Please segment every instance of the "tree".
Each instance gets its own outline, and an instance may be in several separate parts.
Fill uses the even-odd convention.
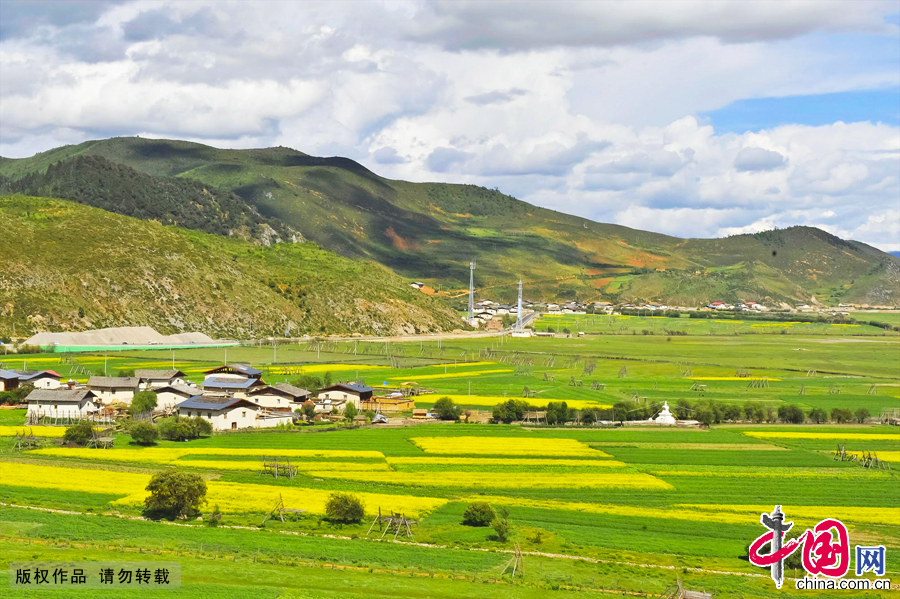
[[[313,421],[315,414],[315,405],[312,401],[307,401],[302,405],[301,410],[307,421]]]
[[[809,413],[809,419],[815,423],[819,424],[824,423],[828,421],[828,414],[826,410],[822,408],[816,408],[812,409]]]
[[[614,419],[623,422],[629,419],[629,413],[634,406],[634,402],[629,402],[621,401],[613,404],[613,410],[615,415]]]
[[[343,414],[346,420],[351,421],[358,415],[359,411],[354,403],[348,402],[346,406]]]
[[[859,408],[853,413],[858,423],[863,424],[870,417],[870,413],[868,409],[864,408]]]
[[[833,408],[831,411],[831,419],[835,422],[840,424],[843,423],[848,422],[853,419],[853,415],[849,409],[843,408]]]
[[[730,404],[723,407],[723,418],[727,421],[734,422],[741,419],[742,413],[742,409],[736,405]]]
[[[132,416],[152,411],[157,405],[157,396],[155,392],[151,391],[142,391],[137,393],[133,396],[129,411]]]
[[[145,421],[134,421],[130,426],[128,431],[134,441],[140,445],[149,445],[154,443],[158,437],[158,432],[156,427],[151,422]]]
[[[200,417],[194,417],[189,419],[188,418],[192,433],[192,438],[198,438],[202,436],[209,436],[212,432],[212,424],[208,421]]]
[[[714,422],[715,416],[713,412],[709,408],[706,407],[695,410],[694,418],[698,421],[703,425],[708,427]]]
[[[66,429],[63,438],[63,443],[74,443],[78,445],[87,445],[93,436],[93,428],[88,421],[79,421]]]
[[[458,420],[461,413],[461,408],[455,404],[451,398],[445,396],[438,399],[433,406],[432,410],[441,420],[454,421]]]
[[[198,475],[172,469],[156,473],[151,479],[146,489],[150,494],[145,501],[144,515],[149,518],[154,519],[166,518],[171,520],[196,516],[199,512],[199,508],[206,500],[207,487],[206,482]]]
[[[530,408],[529,404],[522,400],[517,400],[511,399],[506,402],[499,404],[493,408],[492,415],[492,420],[496,423],[498,422],[509,423],[522,420],[524,417],[524,412]]]
[[[202,418],[198,417],[190,418],[178,416],[163,418],[158,421],[158,430],[160,438],[165,440],[180,441],[197,438],[204,435],[209,435],[212,431],[212,427],[210,423]]]
[[[568,419],[568,407],[566,402],[549,402],[546,409],[547,413],[547,420],[548,424],[564,424]]]
[[[506,542],[508,539],[511,527],[508,519],[509,513],[508,509],[502,506],[497,509],[496,516],[491,523],[491,526],[495,532],[496,539],[501,542]]]
[[[801,424],[805,421],[805,416],[801,408],[795,405],[783,405],[778,407],[777,414],[778,412],[778,417],[782,422],[794,424]]]
[[[485,527],[490,525],[496,517],[494,510],[487,502],[473,502],[468,505],[463,515],[462,525],[477,527]]]
[[[339,492],[330,494],[326,504],[326,515],[329,520],[342,524],[354,523],[358,523],[364,518],[364,505],[358,496],[348,493],[341,493]]]
[[[332,384],[332,376],[331,372],[326,372],[323,377],[324,387],[330,387]]]

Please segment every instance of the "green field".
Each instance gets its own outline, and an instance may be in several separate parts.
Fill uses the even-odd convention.
[[[875,451],[891,459],[900,451],[900,429],[876,424],[753,424],[743,421],[700,429],[562,427],[443,423],[401,427],[330,430],[317,426],[293,430],[220,434],[184,443],[164,442],[142,449],[121,433],[111,451],[58,448],[49,439],[42,450],[15,451],[10,437],[0,437],[0,545],[4,559],[137,559],[182,561],[184,586],[174,596],[312,598],[393,596],[454,597],[659,596],[680,577],[686,587],[732,598],[799,596],[789,581],[777,592],[767,573],[746,562],[746,546],[763,531],[758,515],[779,503],[800,530],[833,516],[848,524],[852,543],[885,544],[889,556],[900,550],[900,462],[891,470],[870,470],[831,458],[838,443],[853,451]],[[638,333],[605,330],[608,318],[580,319],[585,337],[514,339],[491,338],[400,343],[314,341],[297,345],[228,347],[227,361],[246,361],[262,367],[267,382],[291,381],[305,375],[358,380],[390,388],[413,383],[432,392],[417,401],[425,407],[445,393],[472,410],[491,410],[489,399],[522,398],[525,387],[536,394],[526,401],[568,400],[581,409],[637,399],[636,406],[706,400],[724,404],[866,409],[874,416],[900,406],[900,338],[890,333],[816,330],[783,334],[711,332],[716,323],[699,320],[620,319]],[[5,367],[51,368],[76,379],[121,369],[178,367],[198,381],[203,370],[225,361],[225,348],[3,357]],[[143,486],[151,473],[167,466],[198,473],[209,481],[210,511],[218,504],[225,516],[217,529],[198,521],[168,525],[139,519]],[[333,491],[350,491],[363,497],[368,517],[358,525],[334,526],[321,516],[325,497]],[[512,530],[506,542],[495,539],[492,529],[461,525],[463,510],[476,499],[508,509]],[[378,509],[403,511],[417,520],[412,540],[384,541],[365,533]],[[260,456],[280,454],[301,468],[294,480],[260,475]],[[258,526],[279,497],[308,513]],[[524,576],[500,575],[518,543],[524,553]],[[0,410],[0,427],[23,423],[22,410]],[[689,328],[684,336],[656,332],[677,324]],[[900,576],[896,560],[888,559],[888,576]],[[827,598],[835,593],[806,591],[802,596]]]

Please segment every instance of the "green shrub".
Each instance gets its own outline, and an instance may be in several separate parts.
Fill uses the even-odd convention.
[[[304,416],[306,417],[307,421],[313,421],[315,414],[315,405],[311,402],[307,402],[302,405],[301,409]]]
[[[831,411],[831,419],[835,422],[840,424],[851,421],[853,419],[853,415],[849,409],[845,408],[833,408]]]
[[[468,505],[463,515],[462,524],[467,526],[480,527],[485,527],[490,525],[496,516],[492,507],[486,502],[473,502]]]
[[[66,429],[63,439],[63,443],[74,443],[80,445],[87,445],[93,436],[93,426],[87,421],[80,421]]]
[[[783,405],[778,407],[778,417],[782,422],[794,424],[800,424],[805,421],[805,417],[801,408],[795,405]]]
[[[853,413],[858,423],[862,424],[870,417],[870,413],[868,409],[864,408],[859,408]]]
[[[155,443],[158,437],[158,432],[156,427],[149,421],[134,421],[127,430],[135,442],[141,445],[149,445]]]
[[[501,542],[505,542],[508,540],[511,527],[508,517],[509,513],[507,508],[501,506],[497,510],[497,515],[491,523],[491,526],[495,533],[495,539]]]
[[[351,421],[358,415],[359,411],[355,404],[348,402],[343,413],[345,420]]]
[[[809,419],[815,423],[819,424],[824,423],[828,421],[828,414],[826,410],[822,408],[816,408],[812,409],[809,413]]]
[[[454,421],[458,420],[461,413],[461,408],[455,404],[451,398],[445,396],[438,399],[433,406],[432,410],[441,420]]]
[[[168,470],[154,474],[145,490],[151,492],[145,501],[144,516],[153,519],[166,518],[172,520],[180,518],[188,518],[197,516],[201,505],[206,501],[207,484],[199,475],[175,470]]]
[[[129,407],[129,413],[133,415],[139,414],[152,411],[157,405],[157,396],[155,392],[151,391],[142,391],[135,394]]]
[[[364,505],[360,498],[354,494],[337,492],[330,495],[326,504],[326,515],[329,520],[342,524],[359,523],[365,516]]]
[[[160,438],[165,440],[180,441],[197,438],[204,435],[209,435],[212,431],[212,427],[210,423],[202,418],[197,417],[190,418],[178,416],[163,418],[158,421],[158,429]]]

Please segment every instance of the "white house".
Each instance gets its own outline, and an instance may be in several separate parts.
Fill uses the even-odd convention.
[[[103,404],[119,403],[130,404],[135,393],[139,391],[140,380],[136,377],[116,377],[90,376],[88,383],[88,387],[97,397]]]
[[[230,394],[236,397],[246,398],[251,392],[267,384],[261,379],[262,371],[244,364],[232,364],[218,367],[205,372],[205,379],[200,385],[206,393],[210,392],[215,393]]]
[[[340,383],[326,388],[319,391],[317,404],[326,399],[333,403],[336,400],[342,400],[353,403],[358,410],[362,401],[370,399],[373,394],[373,388],[357,383]]]
[[[99,412],[102,406],[100,401],[90,389],[79,389],[75,390],[65,389],[48,390],[44,389],[34,389],[26,398],[28,415],[64,417],[71,417],[75,418],[82,417]]]
[[[156,394],[157,398],[157,410],[163,410],[172,409],[178,404],[199,394],[199,388],[183,384],[174,384],[152,389]]]
[[[309,399],[312,395],[310,391],[285,383],[279,383],[275,385],[268,385],[254,389],[247,394],[247,398],[260,406],[277,410],[285,411],[293,411],[301,408],[302,404]]]
[[[9,370],[0,369],[0,391],[9,391],[18,387],[19,383],[19,373]]]
[[[179,370],[173,370],[135,369],[135,377],[140,378],[142,388],[154,389],[171,385],[185,385],[185,373]]]
[[[51,370],[37,371],[32,371],[16,370],[19,375],[19,384],[31,384],[37,389],[56,389],[60,387],[61,376],[57,373]]]
[[[177,409],[178,415],[188,417],[200,417],[210,422],[213,429],[218,431],[251,428],[259,428],[272,427],[285,423],[292,423],[293,415],[289,413],[267,410],[246,399],[233,397],[226,395],[198,395],[178,404]]]

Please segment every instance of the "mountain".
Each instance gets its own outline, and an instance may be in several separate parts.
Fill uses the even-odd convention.
[[[284,147],[250,150],[225,150],[183,141],[115,138],[59,148],[29,158],[0,160],[0,172],[15,184],[31,175],[49,172],[50,165],[86,156],[99,157],[156,178],[192,180],[239,197],[273,227],[291,228],[304,237],[347,257],[373,260],[404,276],[418,279],[457,295],[467,287],[469,260],[476,259],[476,285],[481,296],[512,301],[517,279],[523,279],[529,299],[598,299],[694,304],[717,300],[727,301],[822,302],[898,303],[900,292],[900,260],[865,244],[843,240],[817,229],[801,227],[721,239],[685,239],[596,222],[530,205],[500,192],[476,186],[435,183],[414,183],[385,179],[346,157],[318,158]],[[61,196],[67,191],[58,185],[49,191]]]
[[[28,337],[33,332],[79,330],[113,326],[148,325],[164,333],[199,331],[211,336],[248,338],[283,334],[287,328],[294,334],[343,333],[393,334],[440,331],[460,327],[459,315],[409,286],[408,282],[379,264],[342,257],[310,243],[282,243],[266,247],[252,242],[144,221],[68,201],[15,195],[0,197],[0,297],[0,336]]]

